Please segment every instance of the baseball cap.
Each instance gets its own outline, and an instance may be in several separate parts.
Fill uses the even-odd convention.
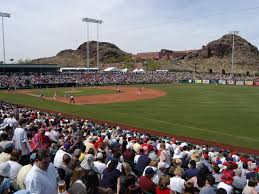
[[[103,154],[100,152],[98,152],[96,156],[97,159],[103,159]]]
[[[145,175],[152,175],[156,174],[156,171],[152,170],[154,169],[150,167],[145,170]]]

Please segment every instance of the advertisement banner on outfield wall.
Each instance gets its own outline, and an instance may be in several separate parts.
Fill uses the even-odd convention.
[[[217,83],[222,84],[226,84],[226,80],[219,80],[219,82]]]
[[[259,81],[254,81],[254,85],[257,86],[259,86]]]
[[[245,85],[249,85],[249,86],[253,85],[253,81],[245,81]]]
[[[209,80],[210,85],[211,84],[215,84],[219,82],[216,80]]]
[[[202,83],[205,84],[209,84],[211,82],[208,80],[202,80]]]
[[[235,83],[235,81],[233,80],[227,80],[227,84],[230,85],[234,85]]]
[[[236,81],[236,85],[244,85],[244,81]]]
[[[202,80],[195,80],[195,83],[200,84],[202,83]]]

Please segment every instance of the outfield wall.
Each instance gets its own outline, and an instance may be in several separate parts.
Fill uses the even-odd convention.
[[[230,85],[234,85],[245,86],[243,85],[250,86],[259,86],[259,81],[252,81],[246,80],[248,81],[238,80],[202,80],[196,79],[198,80],[180,80],[177,82],[182,83],[187,83],[204,84],[213,84]]]

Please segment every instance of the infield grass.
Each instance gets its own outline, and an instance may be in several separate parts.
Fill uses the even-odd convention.
[[[206,85],[190,84],[161,84],[157,85],[146,85],[145,87],[155,88],[163,90],[168,93],[166,96],[155,99],[119,103],[92,105],[70,105],[52,101],[44,100],[31,96],[19,94],[14,94],[0,93],[0,99],[8,102],[33,106],[67,113],[88,118],[92,118],[126,124],[131,126],[161,131],[178,135],[203,139],[236,146],[259,149],[259,87],[243,86]],[[80,91],[80,88],[75,89]]]

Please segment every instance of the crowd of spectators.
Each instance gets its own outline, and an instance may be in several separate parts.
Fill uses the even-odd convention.
[[[53,114],[16,106],[1,102],[0,109],[0,194],[12,193],[21,194],[54,194],[58,193],[71,194],[149,194],[207,194],[224,193],[231,194],[235,193],[254,194],[259,192],[258,182],[259,178],[257,157],[246,155],[213,147],[191,144],[167,137],[160,137],[152,135],[105,124],[99,124],[83,119],[68,118],[59,114]]]
[[[88,73],[84,72],[70,73],[62,73],[46,73],[42,74],[38,73],[30,74],[26,73],[16,73],[8,75],[6,74],[0,74],[0,87],[2,88],[15,87],[19,88],[28,87],[38,87],[39,85],[50,84],[71,84],[71,83],[79,85],[94,85],[117,84],[122,84],[145,83],[155,83],[176,82],[180,80],[200,79],[211,80],[221,80],[219,79],[228,80],[236,80],[245,81],[243,80],[252,81],[256,79],[256,76],[237,75],[229,74],[231,75],[224,75],[217,73],[210,74],[208,73],[197,73],[195,74],[191,72],[154,72],[136,73],[106,72]]]

